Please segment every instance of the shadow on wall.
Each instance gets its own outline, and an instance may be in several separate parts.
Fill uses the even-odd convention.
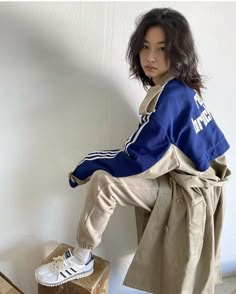
[[[8,165],[5,169],[7,194],[3,200],[5,204],[4,220],[5,224],[4,243],[9,245],[9,249],[0,252],[1,262],[4,256],[2,271],[6,270],[10,278],[27,294],[36,293],[36,284],[33,278],[32,270],[44,259],[45,240],[51,240],[63,235],[62,243],[75,239],[75,219],[79,220],[82,199],[70,197],[76,194],[75,190],[71,191],[67,183],[67,174],[88,152],[98,149],[120,148],[137,124],[135,116],[114,84],[104,75],[97,75],[80,68],[79,60],[74,61],[58,47],[33,23],[17,14],[12,14],[10,9],[5,10],[3,5],[0,11],[0,36],[1,40],[0,57],[1,62],[0,77],[0,98],[4,105],[4,111],[1,121],[5,123],[4,127],[6,138],[3,148],[7,153]],[[127,234],[125,243],[123,248],[107,235],[103,248],[113,248],[112,254],[114,259],[122,255],[122,250],[132,247],[133,234]],[[126,210],[119,210],[117,218],[122,220],[126,232],[133,229],[130,212]],[[9,244],[8,231],[23,237],[13,244]],[[10,185],[9,175],[15,180],[14,185]]]

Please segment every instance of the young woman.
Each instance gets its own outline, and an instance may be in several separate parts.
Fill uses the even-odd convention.
[[[222,194],[221,187],[224,183],[229,173],[224,161],[224,153],[228,150],[229,145],[210,112],[206,108],[201,96],[201,91],[203,84],[201,77],[197,69],[197,59],[192,36],[188,23],[184,16],[175,10],[164,8],[152,10],[141,16],[138,20],[136,28],[130,39],[127,53],[127,57],[130,64],[131,74],[142,82],[144,88],[148,90],[147,95],[141,104],[139,111],[141,116],[138,128],[130,137],[122,150],[99,151],[88,154],[69,176],[69,182],[72,187],[88,182],[88,191],[85,206],[80,221],[78,231],[78,245],[72,252],[68,250],[64,256],[49,264],[44,265],[37,269],[35,275],[38,282],[48,286],[55,286],[76,278],[87,276],[93,272],[94,261],[91,252],[101,241],[102,235],[117,204],[124,206],[129,205],[141,208],[148,212],[153,214],[154,207],[163,196],[162,189],[164,184],[170,190],[163,201],[172,203],[176,197],[185,205],[183,214],[185,226],[175,231],[179,238],[175,236],[176,244],[183,241],[183,236],[190,241],[181,244],[184,248],[192,242],[192,227],[183,235],[187,222],[195,226],[197,231],[203,231],[202,223],[197,222],[191,215],[186,221],[188,208],[198,208],[198,218],[205,218],[205,210],[207,198],[204,191],[218,191],[217,200]],[[184,278],[176,285],[172,279],[174,290],[160,288],[160,284],[165,285],[163,281],[158,284],[150,282],[145,283],[142,278],[142,285],[132,281],[127,284],[143,290],[152,291],[160,290],[167,294],[193,293],[194,286],[188,286],[187,292],[181,292],[183,288]],[[179,261],[173,260],[173,272],[177,272],[184,258]],[[146,272],[145,261],[141,266],[143,271],[142,275],[151,275],[152,270]],[[168,247],[169,257],[173,255],[175,249]],[[217,183],[217,189],[207,187],[216,185],[213,183]],[[177,277],[172,272],[172,278],[177,281]],[[158,217],[165,211],[162,205],[162,210]],[[141,242],[151,243],[150,239]],[[160,275],[164,276],[164,267]],[[177,218],[181,215],[177,212]],[[184,190],[188,192],[179,192]]]

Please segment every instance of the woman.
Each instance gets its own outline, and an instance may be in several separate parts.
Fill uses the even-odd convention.
[[[132,75],[141,81],[148,92],[139,109],[141,117],[138,129],[128,140],[123,150],[102,151],[90,153],[69,176],[70,186],[75,187],[89,181],[88,191],[85,205],[78,228],[78,245],[72,252],[68,250],[63,257],[36,270],[36,278],[39,283],[50,286],[54,286],[76,278],[84,277],[92,273],[94,260],[91,252],[101,241],[104,230],[117,204],[134,206],[151,215],[149,223],[139,217],[142,227],[139,235],[140,243],[133,262],[126,279],[125,284],[139,289],[167,294],[190,293],[211,293],[205,290],[211,289],[215,281],[209,283],[210,278],[196,284],[194,280],[199,273],[197,267],[202,267],[201,258],[206,244],[205,225],[209,225],[208,217],[214,218],[214,212],[222,208],[220,200],[223,196],[222,187],[230,173],[224,161],[224,154],[230,146],[201,98],[202,81],[197,69],[197,58],[189,25],[184,16],[175,10],[165,8],[153,9],[139,18],[136,29],[130,39],[127,53]],[[211,213],[207,210],[209,205],[208,200],[214,194],[214,208]],[[154,228],[150,236],[150,229],[154,224],[159,226]],[[160,253],[153,258],[153,249]],[[174,205],[175,201],[182,204],[181,208]],[[222,220],[216,237],[219,238]],[[163,228],[168,234],[168,238],[164,237]],[[138,281],[137,275],[144,277]],[[217,250],[218,243],[217,238],[215,245]],[[213,251],[208,254],[212,258]],[[211,225],[209,230],[214,233]],[[157,240],[153,243],[153,236]]]

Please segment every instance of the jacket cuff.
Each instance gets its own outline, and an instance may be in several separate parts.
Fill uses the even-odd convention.
[[[68,177],[69,175],[69,183],[72,188],[74,188],[78,186],[79,185],[78,180],[72,173],[69,173]]]

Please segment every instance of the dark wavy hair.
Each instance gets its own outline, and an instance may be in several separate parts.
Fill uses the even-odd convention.
[[[155,26],[159,26],[164,30],[165,36],[165,49],[166,57],[170,63],[170,67],[169,72],[175,76],[178,79],[182,81],[187,85],[196,90],[201,97],[201,88],[204,88],[202,79],[197,69],[198,60],[190,27],[188,22],[184,16],[181,13],[170,8],[155,8],[137,18],[136,23],[136,28],[130,38],[126,55],[126,57],[130,65],[130,75],[142,81],[143,87],[147,90],[150,86],[154,86],[154,81],[145,75],[140,63],[139,53],[143,47],[145,35],[149,28]]]

